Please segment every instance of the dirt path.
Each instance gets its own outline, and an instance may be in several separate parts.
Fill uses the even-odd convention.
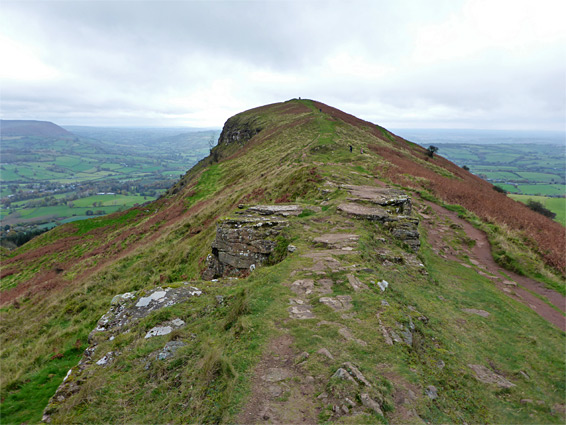
[[[247,424],[317,424],[318,410],[313,401],[315,392],[314,377],[306,376],[302,367],[297,362],[297,355],[292,347],[292,337],[286,333],[271,341],[262,359],[255,370],[252,385],[252,394],[245,407],[236,419],[236,423]]]
[[[546,287],[543,283],[517,274],[502,268],[493,259],[489,242],[485,233],[459,217],[457,214],[431,202],[422,201],[433,209],[439,216],[447,217],[456,224],[462,227],[468,237],[476,241],[470,256],[471,262],[479,268],[478,273],[490,278],[502,291],[526,305],[542,317],[562,330],[566,332],[566,319],[561,312],[566,312],[566,298],[557,292]],[[442,232],[430,224],[427,229],[429,233],[429,239],[434,248],[439,249],[442,244]],[[560,311],[553,308],[532,293],[537,294],[545,298]],[[447,256],[454,260],[458,260],[454,253],[447,253]],[[502,276],[509,276],[510,279],[506,279]]]

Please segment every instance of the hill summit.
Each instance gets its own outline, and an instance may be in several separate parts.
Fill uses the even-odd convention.
[[[0,120],[0,134],[2,138],[11,137],[33,137],[56,138],[72,138],[75,136],[72,133],[53,123],[46,121],[24,120]]]
[[[319,423],[562,423],[564,419],[564,228],[494,190],[491,185],[444,159],[379,127],[317,101],[295,99],[242,112],[227,120],[216,147],[158,201],[123,212],[57,227],[2,258],[1,312],[2,412],[4,422],[96,423]]]

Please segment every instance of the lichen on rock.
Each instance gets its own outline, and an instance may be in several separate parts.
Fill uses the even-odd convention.
[[[270,257],[277,245],[276,238],[288,224],[287,220],[276,215],[297,215],[302,209],[296,205],[278,205],[274,206],[260,205],[250,208],[239,215],[227,218],[218,222],[215,239],[212,244],[212,252],[208,255],[206,268],[202,274],[202,278],[206,280],[227,276],[237,276],[246,275],[260,265],[264,264]]]
[[[109,367],[121,353],[118,349],[109,351],[102,355],[96,351],[101,340],[113,341],[116,336],[131,331],[132,326],[153,312],[186,301],[192,297],[201,295],[203,291],[186,283],[183,287],[171,288],[163,288],[159,287],[147,292],[118,294],[112,299],[109,311],[101,317],[96,327],[89,335],[89,347],[84,351],[83,356],[77,365],[69,370],[65,378],[54,394],[44,411],[42,421],[49,423],[53,414],[57,412],[59,405],[79,391],[81,387],[94,373],[96,368]],[[185,322],[179,318],[175,318],[151,329],[145,336],[145,338],[168,334],[173,330],[184,326]],[[172,346],[166,344],[165,351],[174,352]],[[180,344],[174,344],[176,349]]]

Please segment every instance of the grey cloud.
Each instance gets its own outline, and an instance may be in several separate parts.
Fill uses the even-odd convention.
[[[44,62],[60,71],[61,77],[33,83],[2,81],[2,115],[25,117],[26,112],[42,113],[54,119],[66,119],[70,116],[113,120],[115,116],[166,120],[201,119],[204,113],[215,114],[216,125],[220,125],[229,115],[254,106],[299,96],[315,98],[366,118],[397,123],[430,119],[438,124],[470,122],[468,126],[491,125],[498,114],[502,123],[558,126],[564,111],[564,67],[555,44],[542,48],[535,56],[521,56],[500,48],[474,54],[457,61],[435,63],[416,66],[409,60],[420,25],[442,22],[462,7],[463,1],[439,0],[434,8],[409,0],[387,1],[84,1],[4,2],[0,22],[5,34],[35,47]],[[361,76],[331,68],[328,59],[343,52],[372,64],[383,65],[391,71],[381,76],[368,74]],[[258,71],[272,73],[275,79],[260,80],[256,77]],[[135,118],[124,118],[125,125]]]

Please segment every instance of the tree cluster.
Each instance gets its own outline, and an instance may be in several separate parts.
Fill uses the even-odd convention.
[[[546,208],[541,202],[532,200],[533,199],[529,199],[527,203],[527,206],[532,210],[552,219],[556,218],[556,213],[553,212]]]

